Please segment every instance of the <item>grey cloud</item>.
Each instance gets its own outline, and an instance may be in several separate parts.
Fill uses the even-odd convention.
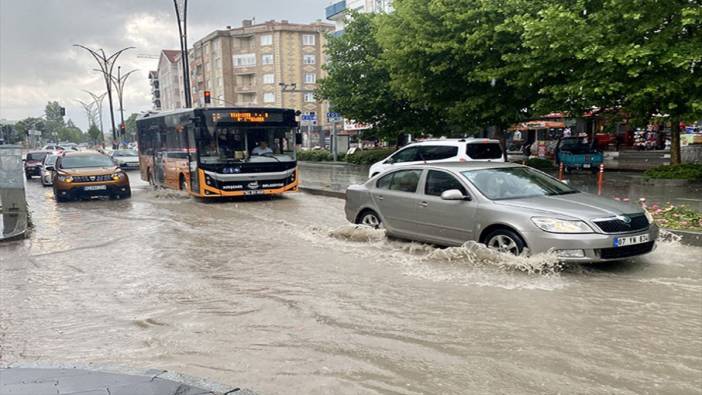
[[[68,116],[82,128],[87,127],[87,121],[75,99],[88,97],[81,90],[104,91],[104,84],[92,70],[96,65],[88,54],[71,46],[76,42],[111,51],[127,46],[137,46],[135,50],[125,53],[120,62],[124,70],[139,69],[130,79],[125,94],[125,111],[135,112],[150,109],[150,94],[146,73],[157,66],[155,60],[137,58],[137,53],[154,55],[164,48],[176,49],[178,45],[177,30],[172,0],[0,0],[0,118],[15,119],[41,115],[47,100],[58,100],[67,107]],[[190,0],[188,14],[191,43],[213,30],[229,25],[238,26],[242,19],[255,17],[259,22],[271,19],[308,23],[323,18],[324,10],[331,0]]]

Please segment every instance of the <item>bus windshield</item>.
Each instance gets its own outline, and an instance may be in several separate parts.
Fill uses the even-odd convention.
[[[234,162],[289,162],[295,160],[294,144],[295,142],[294,129],[286,128],[257,128],[216,125],[201,129],[201,134],[198,148],[200,161],[205,164],[229,163]]]

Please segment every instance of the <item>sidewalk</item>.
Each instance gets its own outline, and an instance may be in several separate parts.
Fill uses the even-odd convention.
[[[164,371],[157,371],[147,372],[143,375],[132,375],[109,373],[67,368],[54,369],[34,368],[1,368],[0,373],[0,395],[129,395],[195,395],[216,394],[239,395],[254,395],[248,390],[231,389],[225,390],[219,389],[209,390],[160,377],[168,374]]]

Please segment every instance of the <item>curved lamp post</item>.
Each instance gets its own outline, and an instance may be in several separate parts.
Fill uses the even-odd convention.
[[[180,38],[181,57],[183,72],[183,79],[184,87],[183,91],[185,96],[185,107],[188,108],[192,107],[192,98],[190,92],[190,78],[188,54],[187,41],[187,0],[173,0],[175,8]]]
[[[115,150],[117,147],[117,140],[112,95],[112,72],[117,59],[125,50],[136,48],[134,47],[127,47],[120,50],[109,56],[106,55],[103,49],[100,49],[96,51],[79,44],[74,44],[74,46],[84,49],[90,53],[95,59],[99,66],[99,70],[102,74],[106,84],[107,94],[110,110],[113,140],[112,145]]]

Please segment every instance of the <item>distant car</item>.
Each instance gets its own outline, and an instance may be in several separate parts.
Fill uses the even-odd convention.
[[[63,142],[58,144],[65,150],[79,151],[78,146],[78,145],[74,143],[67,142]]]
[[[114,162],[119,166],[124,169],[139,169],[139,159],[137,151],[133,149],[118,149],[111,152],[110,155]]]
[[[51,154],[52,151],[41,150],[43,151],[31,151],[27,153],[24,163],[25,175],[28,180],[32,178],[32,176],[40,176],[41,172],[41,167],[43,162],[47,155]]]
[[[99,196],[114,198],[127,198],[131,196],[131,191],[127,174],[117,167],[109,157],[94,151],[83,151],[79,152],[63,152],[56,161],[53,183],[54,196],[57,202],[63,202],[68,200]]]
[[[47,144],[42,148],[43,150],[52,151],[65,151],[68,150],[64,147],[58,144]]]
[[[385,159],[372,165],[369,171],[369,178],[398,166],[412,165],[426,163],[482,161],[504,162],[503,152],[499,140],[476,138],[469,138],[465,139],[446,139],[425,141],[408,145],[397,151]]]
[[[55,170],[55,166],[57,158],[58,158],[58,154],[48,154],[42,164],[40,171],[40,176],[41,182],[43,186],[52,186],[53,182],[53,174]]]
[[[652,252],[659,231],[651,216],[642,208],[579,191],[552,177],[530,167],[509,163],[467,162],[427,165],[406,166],[392,170],[373,178],[361,185],[352,185],[347,189],[345,211],[347,219],[353,223],[385,228],[388,234],[397,237],[450,246],[461,245],[468,241],[482,242],[490,248],[517,255],[528,249],[530,254],[552,251],[564,262],[593,262],[619,260]]]

